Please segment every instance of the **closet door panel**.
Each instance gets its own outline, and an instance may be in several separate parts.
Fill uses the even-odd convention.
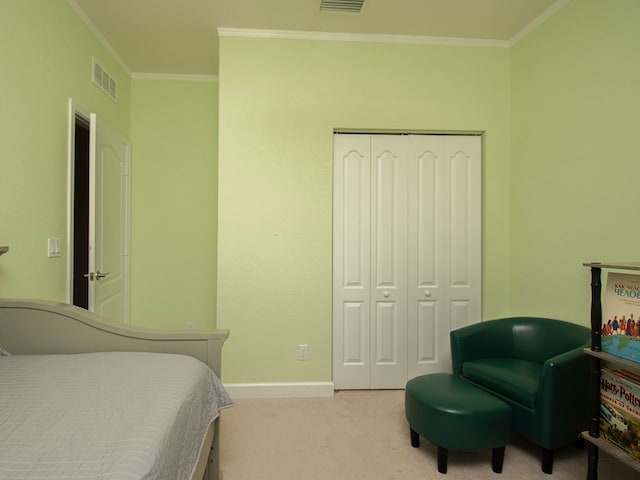
[[[409,347],[409,351],[415,351],[415,361],[419,364],[433,362],[436,357],[438,347],[433,340],[437,335],[438,329],[437,318],[437,303],[433,301],[419,301],[417,311],[417,335],[408,337],[409,341],[412,345]]]
[[[374,364],[377,366],[390,365],[396,365],[398,362],[398,336],[397,332],[399,319],[396,313],[396,302],[377,302],[376,321],[376,343]]]
[[[450,166],[450,189],[451,193],[449,226],[450,263],[447,269],[450,273],[449,288],[451,329],[460,327],[480,321],[481,317],[481,168],[481,138],[477,136],[448,136],[446,146],[447,162]]]
[[[411,204],[409,208],[411,216],[415,213],[416,222],[409,225],[409,238],[416,238],[417,244],[409,246],[411,253],[415,255],[413,260],[417,269],[413,277],[413,283],[424,288],[436,286],[437,282],[438,266],[437,262],[438,236],[437,210],[440,204],[438,200],[439,186],[439,174],[441,170],[438,160],[441,156],[441,146],[436,143],[423,151],[414,153],[417,157],[410,161],[412,174],[409,175]]]
[[[372,178],[371,204],[372,208],[371,222],[372,280],[373,313],[371,335],[372,355],[371,388],[403,388],[406,383],[406,270],[407,259],[406,238],[407,213],[406,188],[406,141],[403,136],[393,135],[375,135],[371,137]]]
[[[416,135],[408,137],[409,144],[408,151],[409,170],[408,181],[408,217],[415,220],[408,222],[408,293],[408,378],[427,373],[432,373],[446,370],[447,366],[442,364],[442,356],[444,331],[449,332],[442,320],[447,314],[446,288],[443,288],[443,275],[446,269],[447,239],[448,230],[444,219],[449,211],[447,180],[448,171],[445,156],[445,136],[437,135]]]
[[[451,246],[450,267],[452,286],[470,286],[470,259],[470,245],[471,239],[470,210],[473,206],[469,204],[470,195],[469,183],[471,164],[471,158],[461,151],[456,151],[450,159],[451,175],[451,183],[450,187],[451,195],[450,242]]]
[[[366,328],[366,320],[365,311],[367,310],[363,302],[343,302],[343,328],[342,333],[344,340],[343,345],[342,360],[344,365],[357,366],[362,366],[366,364],[366,358],[364,354],[367,350],[363,333]]]
[[[459,300],[452,300],[450,309],[451,315],[451,329],[455,329],[460,328],[475,322],[471,315],[472,311],[471,301]]]
[[[333,322],[335,335],[333,352],[334,382],[336,388],[369,388],[370,346],[371,287],[370,210],[370,139],[368,135],[334,136],[334,231],[333,244],[334,248],[333,279]]]

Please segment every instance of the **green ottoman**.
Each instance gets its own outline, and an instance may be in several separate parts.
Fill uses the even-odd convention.
[[[492,449],[492,468],[495,473],[502,473],[505,447],[510,441],[511,433],[511,407],[498,398],[456,376],[444,373],[417,377],[407,382],[405,396],[405,414],[410,427],[411,443],[413,447],[419,447],[420,435],[438,446],[438,472],[447,473],[447,464],[448,450],[469,451]]]

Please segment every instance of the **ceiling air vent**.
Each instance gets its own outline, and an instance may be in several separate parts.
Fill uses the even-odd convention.
[[[107,71],[93,58],[93,82],[114,100],[117,101],[117,83]]]
[[[320,11],[354,12],[359,13],[363,6],[364,0],[321,0]]]

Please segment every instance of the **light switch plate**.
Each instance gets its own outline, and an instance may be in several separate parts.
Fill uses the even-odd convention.
[[[48,238],[48,257],[60,257],[61,255],[61,239],[59,238]]]

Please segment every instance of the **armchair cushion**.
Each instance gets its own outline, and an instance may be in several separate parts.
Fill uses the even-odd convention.
[[[535,408],[536,398],[539,387],[543,363],[511,358],[489,358],[465,362],[462,368],[462,376],[498,394],[506,397],[531,408]]]

